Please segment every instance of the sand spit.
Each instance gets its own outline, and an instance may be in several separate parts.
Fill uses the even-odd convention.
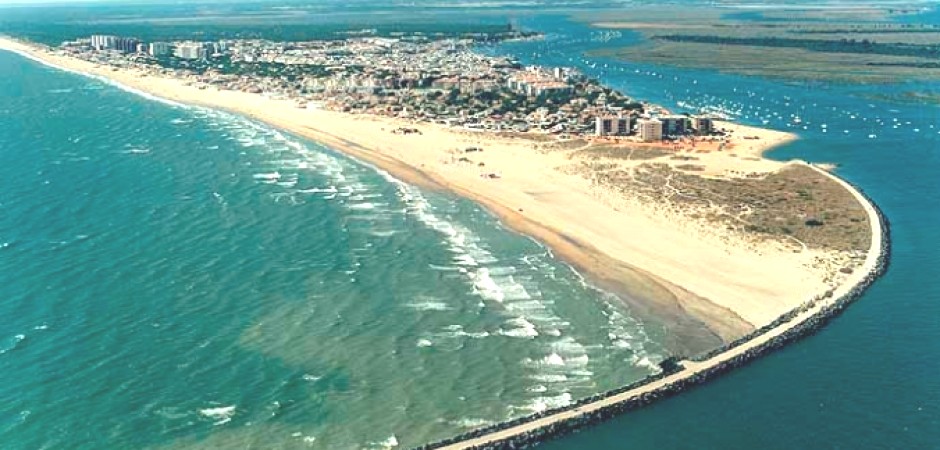
[[[293,100],[243,92],[225,91],[140,70],[105,67],[0,37],[0,48],[16,51],[50,65],[111,80],[122,85],[170,101],[232,111],[315,140],[384,169],[400,179],[426,187],[450,190],[484,205],[511,228],[540,240],[599,286],[619,293],[634,314],[662,328],[675,339],[670,345],[675,354],[694,355],[733,340],[767,324],[821,292],[829,291],[845,277],[834,277],[839,264],[819,261],[836,261],[840,256],[819,248],[795,252],[792,246],[770,240],[756,240],[659,203],[641,201],[615,193],[580,171],[571,149],[559,150],[554,142],[474,132],[391,118],[347,114],[315,108],[299,108]],[[724,123],[732,136],[721,152],[687,151],[704,176],[729,179],[778,171],[786,164],[760,158],[763,151],[794,138],[791,134]],[[417,133],[394,133],[404,127],[415,129]],[[467,147],[482,148],[480,152],[466,153]],[[680,168],[682,159],[669,162]]]
[[[470,449],[518,449],[573,432],[681,392],[729,371],[803,336],[813,333],[839,314],[852,302],[856,300],[887,270],[890,252],[889,223],[880,211],[862,192],[832,175],[833,180],[851,191],[858,201],[862,202],[872,225],[872,238],[867,256],[861,267],[838,288],[815,296],[806,303],[782,315],[769,324],[737,340],[691,360],[673,361],[663,365],[663,372],[623,387],[583,399],[575,404],[479,429],[452,438],[421,446],[417,450],[443,449],[447,450]]]
[[[583,399],[568,407],[547,411],[480,429],[420,448],[520,448],[575,430],[679,392],[744,363],[820,327],[858,297],[887,267],[889,248],[887,221],[861,191],[823,169],[800,162],[782,163],[761,158],[763,151],[795,138],[789,134],[731,124],[721,124],[733,136],[716,151],[630,147],[625,152],[583,153],[605,143],[549,141],[478,133],[389,118],[357,116],[310,108],[297,108],[295,102],[255,94],[225,91],[133,70],[114,70],[1,38],[0,48],[15,51],[53,66],[107,79],[162,99],[231,111],[303,135],[373,164],[406,181],[429,188],[446,189],[475,200],[497,214],[507,226],[538,239],[602,287],[618,293],[635,314],[663,325],[675,337],[674,352],[695,357],[670,359],[662,364],[663,372],[626,386]],[[676,203],[620,193],[600,173],[617,170],[636,181],[637,175],[650,174],[649,159],[657,161],[652,172],[667,174],[659,187],[672,188],[673,173],[693,172],[708,180],[764,179],[796,165],[845,190],[864,211],[867,248],[844,252],[747,234],[700,217],[717,206],[678,208]],[[403,127],[416,129],[418,133],[394,133]],[[484,150],[467,152],[467,146]],[[683,196],[678,190],[668,197]]]

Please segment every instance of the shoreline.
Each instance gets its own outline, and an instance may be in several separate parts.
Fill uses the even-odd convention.
[[[707,382],[804,336],[811,335],[839,315],[853,302],[859,299],[869,287],[888,270],[890,251],[890,224],[881,211],[862,190],[816,166],[806,165],[829,177],[850,191],[863,205],[871,221],[873,233],[868,254],[861,270],[854,272],[850,282],[844,283],[837,289],[815,297],[810,302],[783,315],[773,322],[736,341],[695,358],[673,361],[674,370],[662,372],[626,386],[593,396],[568,406],[539,413],[476,430],[451,438],[417,447],[416,450],[511,449],[522,448],[572,433],[622,414],[651,404]]]
[[[414,450],[514,449],[522,448],[572,433],[680,393],[744,365],[794,341],[814,333],[840,314],[888,270],[891,249],[888,219],[862,190],[816,166],[807,165],[848,189],[863,205],[873,225],[872,240],[862,270],[853,273],[851,282],[844,283],[837,289],[815,297],[812,301],[783,315],[773,322],[736,341],[695,358],[672,361],[673,370],[650,376],[626,386],[587,398],[568,406],[539,413],[468,432],[458,436],[418,447]]]
[[[42,64],[102,81],[147,98],[180,107],[191,105],[206,107],[240,115],[311,139],[346,155],[374,165],[407,182],[427,188],[446,190],[476,202],[498,217],[506,227],[543,243],[560,259],[584,274],[591,285],[613,293],[630,312],[645,323],[663,330],[671,353],[688,355],[701,353],[752,331],[756,325],[732,309],[671,281],[681,277],[667,276],[633,264],[599,249],[600,245],[572,230],[562,231],[558,225],[570,223],[571,219],[550,217],[548,221],[533,217],[521,208],[514,208],[501,198],[509,193],[505,188],[482,194],[474,188],[486,188],[485,183],[468,188],[465,183],[456,183],[445,174],[425,169],[424,161],[408,161],[384,147],[384,136],[373,136],[372,142],[351,142],[354,131],[341,136],[325,130],[328,126],[311,126],[319,119],[335,126],[350,126],[354,130],[362,123],[382,127],[417,126],[427,133],[435,133],[441,140],[479,144],[481,139],[488,144],[525,151],[524,158],[531,152],[530,143],[481,133],[455,131],[438,126],[376,117],[297,108],[287,101],[269,99],[257,94],[227,91],[211,91],[185,85],[181,80],[152,76],[124,69],[117,69],[51,53],[45,48],[0,37],[0,47]],[[667,242],[675,233],[660,233],[663,237],[652,240]],[[566,192],[581,193],[582,187],[576,186]],[[295,112],[307,115],[306,120],[297,120]],[[594,200],[589,194],[575,201]],[[647,229],[651,228],[648,223],[640,223]],[[255,108],[254,103],[267,103]]]
[[[498,202],[470,191],[424,171],[319,130],[307,128],[309,134],[301,134],[336,150],[387,171],[394,177],[424,188],[445,191],[475,202],[497,217],[502,224],[514,232],[534,239],[546,248],[558,259],[584,275],[591,286],[614,294],[632,312],[645,321],[667,321],[670,332],[677,334],[673,341],[706,340],[702,342],[725,342],[745,329],[754,329],[732,311],[710,303],[702,306],[702,315],[715,316],[714,323],[701,323],[686,313],[680,296],[685,295],[692,301],[703,301],[681,287],[622,261],[610,257],[591,245],[567,235],[562,231],[534,220]],[[728,320],[735,320],[740,323],[715,331],[715,327]],[[651,300],[656,301],[655,305],[646,304]],[[721,315],[725,315],[724,319],[716,319]]]
[[[289,101],[269,98],[264,95],[191,86],[189,82],[129,69],[119,69],[57,54],[40,46],[29,45],[0,37],[0,49],[7,49],[42,64],[104,81],[146,98],[184,107],[189,104],[230,112],[309,138],[347,155],[386,170],[395,177],[426,188],[445,190],[480,204],[499,218],[506,227],[537,240],[599,287],[618,295],[630,312],[669,331],[665,334],[676,340],[669,346],[673,354],[694,355],[737,339],[770,322],[827,287],[817,280],[818,273],[804,267],[812,255],[793,257],[792,251],[764,246],[757,249],[727,244],[727,235],[691,235],[676,218],[630,204],[613,204],[587,180],[558,174],[559,164],[571,163],[529,141],[397,119],[298,108]],[[761,158],[763,152],[797,138],[793,134],[722,122],[718,125],[731,131],[730,156],[721,153],[701,154],[710,169],[728,171],[728,167],[771,172],[789,164]],[[486,147],[486,170],[458,163],[454,150],[441,151],[453,144]],[[404,126],[417,127],[419,136],[402,137],[386,131]],[[480,181],[495,173],[501,179]],[[585,216],[597,222],[584,224]]]
[[[600,249],[583,239],[513,208],[496,198],[475,192],[466,185],[450,181],[440,173],[411,164],[390,154],[325,130],[303,125],[286,126],[275,118],[265,117],[263,108],[235,109],[184,95],[174,98],[163,97],[157,88],[150,92],[144,87],[125,84],[122,79],[109,77],[107,73],[89,72],[73,67],[63,67],[34,54],[35,49],[18,50],[0,36],[0,47],[46,65],[113,83],[149,98],[184,106],[189,103],[234,113],[310,138],[340,152],[374,165],[407,182],[427,188],[447,190],[480,204],[499,218],[508,228],[541,242],[557,257],[571,265],[599,287],[623,296],[628,308],[640,316],[658,317],[675,322],[670,330],[688,340],[703,339],[708,332],[722,344],[718,348],[694,358],[680,360],[681,369],[654,375],[625,387],[584,399],[564,408],[547,411],[465,434],[419,448],[515,448],[576,430],[584,426],[676,393],[740,365],[816,328],[841,311],[886,269],[889,247],[886,220],[874,204],[859,190],[846,181],[816,166],[800,162],[787,163],[806,165],[849,191],[866,211],[871,229],[871,241],[864,263],[834,289],[815,293],[809,303],[804,301],[765,324],[746,319],[732,309],[705,298],[645,268],[635,266]],[[345,120],[373,125],[397,122],[349,116]],[[749,157],[756,158],[774,146],[750,148]],[[699,311],[689,312],[689,306],[699,307]],[[753,128],[734,125],[746,130]]]

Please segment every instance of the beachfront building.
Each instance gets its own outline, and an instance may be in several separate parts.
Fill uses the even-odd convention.
[[[163,42],[153,42],[148,45],[148,49],[147,53],[151,56],[156,57],[166,56],[172,53],[172,47],[169,43]]]
[[[95,37],[99,47],[112,49],[104,55],[88,50],[90,40],[64,46],[87,59],[125,67],[146,66],[150,70],[161,68],[194,84],[244,92],[268,92],[301,104],[316,102],[329,109],[410,118],[471,129],[513,129],[572,135],[594,135],[597,116],[610,116],[609,120],[601,120],[599,134],[607,136],[633,135],[634,114],[644,108],[623,95],[585,79],[577,70],[570,68],[522,67],[513,59],[483,55],[473,51],[474,39],[415,40],[360,37],[345,39],[285,43],[254,39],[197,42],[193,41],[153,42],[143,48],[154,60],[142,60],[133,54],[119,55],[117,38]],[[228,58],[225,65],[192,64],[210,59]],[[278,64],[278,70],[270,71],[269,64]]]
[[[662,134],[665,136],[677,137],[686,134],[689,128],[689,118],[685,116],[673,115],[671,116],[662,116],[658,118],[662,124]]]
[[[174,51],[174,55],[178,58],[195,60],[196,59],[205,59],[207,53],[204,45],[199,42],[184,42],[177,45]]]
[[[615,116],[610,115],[606,116],[599,116],[595,118],[595,136],[609,136],[613,135],[618,136],[625,136],[631,133],[631,121],[629,117]]]
[[[645,142],[650,142],[661,141],[663,137],[663,122],[658,119],[640,119],[637,124],[637,128],[641,139]]]
[[[708,135],[714,132],[714,124],[712,118],[702,117],[692,117],[692,127],[697,135]]]
[[[97,51],[117,51],[123,53],[136,53],[138,50],[139,40],[133,38],[129,38],[109,35],[92,35],[90,38],[90,44],[93,49]]]
[[[122,53],[136,53],[138,48],[139,40],[132,38],[118,37],[115,44],[115,50],[116,50]]]
[[[97,51],[110,50],[115,48],[118,38],[117,36],[105,35],[92,35],[90,39],[91,47]]]

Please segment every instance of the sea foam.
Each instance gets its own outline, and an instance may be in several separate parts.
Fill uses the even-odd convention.
[[[214,425],[221,425],[230,422],[236,411],[236,405],[229,406],[200,409],[198,412],[203,416],[215,420]]]
[[[17,334],[6,340],[0,347],[0,355],[4,354],[17,348],[20,343],[26,339],[26,335],[22,334]]]
[[[72,69],[43,60],[23,51],[14,49],[8,49],[11,51],[40,64],[60,70],[93,79],[104,84],[109,85],[152,101],[154,101],[178,108],[183,109],[190,109],[190,106],[162,97],[151,94],[99,75],[92,74]]]

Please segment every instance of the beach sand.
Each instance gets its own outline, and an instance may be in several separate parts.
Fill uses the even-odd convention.
[[[817,259],[831,256],[822,251],[795,252],[782,243],[749,241],[707,222],[694,220],[650,205],[616,198],[587,178],[561,169],[572,164],[570,152],[554,151],[544,142],[447,128],[432,124],[298,107],[293,101],[269,98],[263,95],[189,86],[185,82],[128,69],[116,70],[0,38],[0,48],[26,52],[52,65],[104,77],[166,99],[238,113],[312,139],[384,169],[396,177],[427,188],[448,190],[476,201],[498,216],[508,227],[538,239],[600,287],[617,293],[637,317],[664,327],[672,351],[688,355],[707,350],[766,324],[832,286],[825,281],[832,273],[819,267]],[[730,145],[723,151],[695,155],[707,176],[732,176],[736,173],[773,172],[786,164],[761,158],[765,150],[795,138],[791,134],[725,123],[718,126],[734,130]],[[392,133],[401,126],[417,129],[420,133],[408,134]],[[469,145],[484,149],[479,152],[463,152]]]

